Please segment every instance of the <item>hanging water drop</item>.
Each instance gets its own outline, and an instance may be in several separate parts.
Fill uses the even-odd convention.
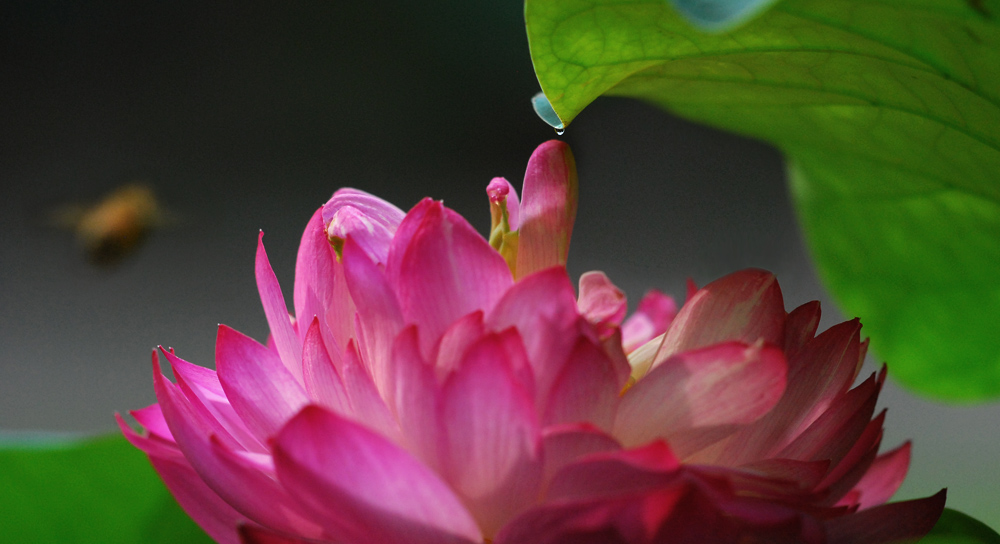
[[[562,135],[565,130],[565,126],[548,101],[543,92],[538,92],[531,100],[535,112],[540,118],[555,129],[558,135]]]

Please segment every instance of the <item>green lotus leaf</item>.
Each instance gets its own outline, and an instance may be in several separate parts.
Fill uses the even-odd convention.
[[[98,544],[207,544],[213,541],[180,509],[144,456],[118,433],[109,436],[80,440],[57,437],[5,437],[0,443],[0,533],[4,542]]]
[[[891,376],[919,392],[949,400],[972,401],[1000,396],[1000,166],[1000,0],[785,0],[738,30],[709,35],[692,26],[663,0],[526,0],[525,15],[532,60],[543,91],[559,120],[566,125],[600,95],[628,96],[651,102],[679,115],[774,143],[790,158],[792,195],[821,277],[848,314],[861,317],[876,353],[889,364]]]
[[[1000,535],[996,532],[981,522],[963,513],[946,508],[931,533],[920,540],[920,544],[1000,544]]]

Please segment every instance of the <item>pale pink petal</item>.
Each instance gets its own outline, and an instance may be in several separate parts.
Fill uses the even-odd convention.
[[[486,323],[488,329],[501,330],[515,326],[522,337],[535,377],[537,403],[541,405],[579,336],[579,324],[581,320],[576,307],[575,293],[564,268],[554,267],[518,281],[497,304],[493,311],[487,314]]]
[[[308,400],[304,390],[300,383],[273,353],[252,339],[224,325],[219,325],[216,346],[216,363],[218,377],[234,410],[259,440],[265,441],[276,433],[287,419],[296,413]]]
[[[578,307],[581,314],[589,321],[597,327],[603,337],[619,326],[624,318],[627,310],[627,302],[625,294],[611,282],[603,272],[597,271],[593,271],[582,274],[579,281],[579,293]]]
[[[851,504],[857,504],[859,509],[865,509],[880,505],[888,501],[901,485],[909,468],[911,443],[906,441],[902,446],[878,456],[865,474],[852,490],[856,495],[857,499]],[[837,504],[842,504],[846,501],[842,501]]]
[[[353,336],[355,306],[347,288],[343,264],[339,261],[326,232],[320,208],[312,217],[305,229],[297,257],[294,299],[297,320],[308,324],[314,315],[319,318],[324,339],[331,348],[334,344],[342,349]],[[303,340],[307,327],[300,327],[298,333]]]
[[[350,542],[405,542],[417,544],[460,543],[480,542],[482,537],[474,521],[449,488],[440,478],[405,451],[376,433],[319,407],[309,406],[289,422],[274,442],[274,456],[278,477],[282,483],[327,532]]]
[[[324,406],[338,413],[345,414],[351,413],[351,406],[343,381],[331,356],[335,353],[339,360],[339,353],[327,347],[320,332],[320,321],[315,316],[305,336],[303,347],[303,374],[305,388],[310,402]]]
[[[737,342],[728,342],[705,348],[684,352],[665,361],[625,393],[619,408],[615,426],[615,435],[627,446],[638,445],[657,438],[665,438],[678,450],[677,436],[682,431],[752,423],[774,407],[785,388],[786,364],[781,350],[771,346],[758,344],[751,346]],[[682,456],[692,452],[677,450]]]
[[[394,399],[394,409],[405,442],[409,450],[431,468],[440,472],[439,445],[442,441],[441,429],[437,407],[439,390],[434,371],[430,364],[423,360],[420,350],[417,330],[414,324],[401,331],[394,344],[389,364],[390,387],[391,391],[390,397]]]
[[[397,422],[372,379],[361,362],[356,346],[349,342],[343,357],[343,381],[349,397],[352,410],[352,419],[369,427],[397,443],[400,439],[400,430]]]
[[[623,448],[613,437],[589,423],[574,423],[553,426],[543,429],[542,434],[545,467],[543,480],[547,482],[565,466],[583,456],[597,453],[617,451]]]
[[[324,325],[330,326],[326,321],[326,309],[335,303],[335,278],[334,267],[336,263],[336,256],[326,235],[322,219],[322,211],[320,207],[312,216],[303,233],[297,255],[293,298],[296,318],[307,323],[316,315]],[[304,337],[305,329],[299,328],[300,336]]]
[[[615,328],[611,334],[603,338],[600,342],[602,349],[611,362],[612,368],[614,369],[616,382],[624,386],[629,380],[631,372],[631,368],[627,356],[622,348],[622,332],[620,328]],[[592,338],[589,334],[581,334],[580,337]]]
[[[879,544],[915,542],[927,534],[937,522],[944,508],[946,493],[943,489],[932,497],[888,504],[867,509],[851,515],[837,517],[826,521],[828,544]]]
[[[352,236],[348,236],[343,245],[343,259],[344,273],[351,296],[357,306],[358,340],[364,340],[360,347],[364,350],[364,364],[380,389],[384,386],[385,374],[385,362],[388,358],[394,338],[402,328],[404,321],[398,300],[383,272],[356,243]]]
[[[515,514],[533,502],[537,495],[543,468],[540,452],[540,432],[530,390],[523,387],[507,355],[503,338],[491,333],[468,349],[460,368],[450,376],[443,386],[440,403],[442,446],[442,465],[446,478],[477,520],[485,535],[490,536]]]
[[[657,290],[650,290],[641,300],[635,313],[628,317],[621,326],[623,339],[622,344],[626,353],[630,353],[640,346],[666,331],[677,313],[677,307],[675,301],[670,297]]]
[[[357,307],[350,293],[344,263],[336,260],[333,264],[333,289],[331,302],[326,307],[326,319],[327,327],[321,328],[325,340],[327,331],[332,335],[333,341],[328,343],[331,347],[335,345],[343,349],[351,339],[355,338],[355,320],[357,313]]]
[[[648,369],[656,366],[674,354],[723,342],[734,341],[753,343],[760,340],[780,346],[784,344],[783,337],[786,314],[780,289],[772,273],[761,270],[748,269],[725,276],[706,285],[687,301],[672,322],[654,358],[641,364],[633,363],[635,378],[641,378]]]
[[[831,406],[793,441],[776,455],[776,457],[805,460],[829,459],[836,463],[849,451],[870,423],[884,376],[884,372],[877,377],[873,374],[869,379],[835,400]]]
[[[207,486],[194,470],[186,462],[177,462],[161,458],[150,457],[151,463],[170,492],[184,511],[214,540],[220,544],[240,544],[236,529],[237,525],[245,522],[246,518],[234,509]]]
[[[775,408],[763,418],[729,438],[714,458],[704,457],[699,461],[735,465],[773,456],[795,438],[828,408],[832,401],[845,393],[852,381],[859,348],[859,334],[860,324],[856,319],[832,327],[793,352],[788,362],[788,378],[785,393]]]
[[[295,514],[296,510],[283,490],[271,476],[261,470],[259,464],[250,463],[244,458],[235,454],[220,442],[216,434],[209,434],[213,424],[206,419],[206,414],[193,408],[179,389],[162,375],[158,367],[154,363],[154,388],[170,430],[190,464],[207,486],[233,508],[249,519],[264,525],[302,534],[308,533],[313,530]]]
[[[821,313],[820,302],[812,301],[798,307],[788,314],[785,329],[785,352],[791,356],[807,344],[815,335],[820,321]]]
[[[589,422],[606,431],[611,431],[619,399],[619,393],[624,385],[625,373],[617,373],[613,362],[602,349],[587,338],[581,337],[571,352],[568,361],[554,381],[544,410],[543,425],[551,425],[561,423]]]
[[[392,204],[370,194],[356,189],[344,188],[337,191],[333,196],[322,208],[321,214],[328,238],[344,240],[350,234],[359,246],[372,260],[378,263],[385,263],[393,237],[404,216],[403,212]]]
[[[516,278],[523,278],[535,272],[554,266],[564,266],[567,260],[570,241],[577,208],[578,184],[575,161],[568,145],[555,139],[539,145],[529,160],[522,190],[522,199],[520,211],[519,240],[516,270]]]
[[[422,211],[422,220],[413,232],[412,237],[396,261],[395,243],[388,267],[389,277],[398,295],[401,308],[406,322],[419,324],[422,351],[427,355],[451,323],[476,310],[489,311],[513,283],[510,271],[502,256],[489,245],[461,216],[446,208],[440,202],[430,201]]]
[[[520,215],[519,210],[520,206],[517,191],[509,181],[502,177],[492,178],[487,187],[487,193],[491,203],[498,203],[502,199],[506,201],[506,206],[508,214],[508,225],[510,230],[514,231],[518,230],[520,223],[519,219]],[[499,222],[499,217],[494,221],[494,225]]]
[[[301,355],[301,341],[293,329],[282,293],[276,277],[269,263],[263,244],[263,232],[260,232],[258,243],[256,259],[256,280],[262,303],[274,342],[281,360],[298,382],[302,384]]]

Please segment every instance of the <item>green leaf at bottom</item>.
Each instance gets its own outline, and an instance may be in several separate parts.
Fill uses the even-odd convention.
[[[927,536],[920,540],[920,544],[1000,544],[1000,535],[989,527],[977,520],[957,511],[946,508],[935,526]]]
[[[0,445],[0,536],[4,542],[124,544],[211,543],[211,539],[183,512],[166,489],[144,455],[118,434],[86,440],[33,443],[7,441]]]

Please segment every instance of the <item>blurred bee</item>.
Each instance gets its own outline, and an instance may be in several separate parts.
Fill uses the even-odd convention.
[[[72,229],[91,262],[100,265],[114,265],[138,248],[152,230],[163,224],[165,215],[150,187],[139,182],[120,186],[95,204],[87,206],[77,204],[60,207],[49,214],[53,225]]]

